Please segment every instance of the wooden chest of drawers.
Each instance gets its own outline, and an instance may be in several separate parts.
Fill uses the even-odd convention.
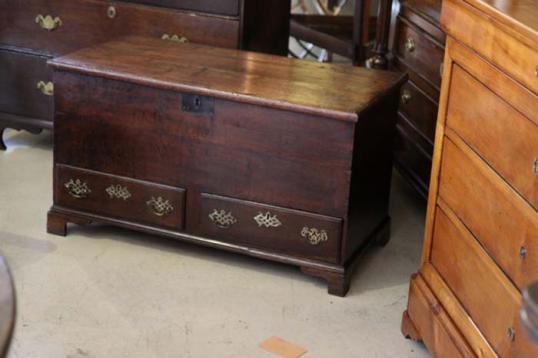
[[[402,323],[404,334],[416,339],[423,339],[427,347],[437,356],[536,357],[538,352],[521,328],[519,313],[521,306],[521,290],[538,279],[538,7],[534,1],[445,0],[443,4],[442,23],[448,38],[426,227],[421,270],[412,280],[408,307]],[[428,332],[432,326],[436,327],[434,336]]]
[[[139,35],[175,41],[187,41],[215,46],[244,49],[286,55],[288,41],[290,0],[265,1],[257,0],[143,0],[121,1],[93,0],[0,0],[0,111],[0,149],[6,149],[1,138],[5,128],[25,129],[34,132],[52,128],[54,86],[51,80],[51,73],[45,62],[52,57],[127,35]]]
[[[389,236],[388,206],[392,160],[392,148],[399,88],[406,78],[397,74],[343,66],[313,63],[266,55],[187,44],[164,43],[154,39],[131,37],[53,60],[56,87],[54,203],[48,218],[48,232],[65,235],[66,223],[104,222],[263,258],[297,265],[308,273],[328,280],[330,294],[345,295],[352,265],[363,250],[373,243],[385,244]],[[344,89],[332,92],[327,88],[341,88],[345,82]]]

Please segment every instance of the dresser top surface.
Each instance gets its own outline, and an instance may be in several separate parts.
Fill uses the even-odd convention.
[[[356,121],[360,113],[385,94],[403,83],[407,79],[405,75],[356,67],[313,62],[250,52],[218,48],[195,44],[180,44],[165,40],[137,37],[128,37],[87,48],[48,62],[58,69],[135,83],[143,85],[214,97],[308,113],[345,120]]]

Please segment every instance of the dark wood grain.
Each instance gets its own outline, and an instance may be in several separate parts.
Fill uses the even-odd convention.
[[[239,16],[239,9],[242,1],[238,0],[221,0],[217,1],[211,0],[125,0],[129,2],[153,5],[178,9],[189,10],[205,13],[212,13],[230,16]]]
[[[13,331],[15,324],[15,314],[16,308],[14,287],[10,273],[5,260],[1,254],[0,256],[0,357],[6,356],[10,345]]]

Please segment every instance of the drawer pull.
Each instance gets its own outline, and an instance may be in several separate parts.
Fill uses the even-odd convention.
[[[117,12],[115,7],[113,6],[109,6],[107,9],[107,16],[111,19],[115,18],[117,16]]]
[[[36,88],[43,94],[47,96],[53,96],[54,92],[54,84],[51,82],[38,81]]]
[[[520,250],[519,254],[521,259],[522,259],[522,260],[526,258],[527,254],[527,249],[525,247],[521,247]]]
[[[538,174],[538,159],[535,159],[535,160],[533,164],[533,168],[534,174]]]
[[[163,217],[168,215],[173,212],[174,208],[170,203],[169,200],[166,200],[159,196],[160,197],[154,198],[156,197],[152,197],[151,200],[147,201],[146,204],[156,216]]]
[[[410,92],[406,90],[404,90],[401,96],[401,102],[404,104],[406,104],[411,100],[412,96]]]
[[[66,183],[64,185],[68,192],[71,196],[77,199],[83,199],[88,197],[91,192],[91,190],[86,182],[81,181],[80,179],[76,179],[76,180],[71,179]]]
[[[124,201],[128,199],[132,196],[127,187],[124,187],[118,184],[119,185],[112,185],[108,187],[105,191],[110,197],[110,199],[123,199]]]
[[[415,50],[416,46],[414,39],[410,37],[408,37],[405,42],[405,47],[408,52],[413,52]]]
[[[538,66],[536,66],[535,71],[535,76],[538,77]]]
[[[510,341],[514,341],[515,337],[515,329],[513,327],[509,327],[507,330],[507,337]]]
[[[227,229],[236,223],[237,223],[237,219],[233,216],[231,212],[227,212],[224,210],[220,210],[214,209],[208,216],[211,221],[218,227],[223,229]]]
[[[188,38],[187,38],[183,36],[179,36],[175,34],[174,35],[170,35],[165,33],[161,37],[161,39],[179,43],[185,43],[189,42]]]
[[[48,15],[44,16],[40,14],[36,16],[35,21],[41,28],[48,31],[52,31],[57,29],[58,28],[62,25],[62,20],[58,17],[53,18],[51,15]]]
[[[305,226],[302,230],[301,232],[301,236],[307,239],[311,245],[315,245],[316,246],[323,242],[329,241],[328,240],[328,236],[326,231],[324,230],[319,230],[315,228],[309,228]]]
[[[260,212],[259,214],[254,217],[254,219],[258,225],[259,227],[274,228],[278,227],[282,225],[281,221],[278,219],[276,215],[272,215],[270,212],[266,212],[265,214]]]

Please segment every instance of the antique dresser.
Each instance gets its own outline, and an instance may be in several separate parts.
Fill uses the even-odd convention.
[[[385,244],[389,237],[388,208],[392,162],[392,146],[400,86],[406,78],[400,74],[341,65],[321,64],[262,54],[190,44],[180,44],[139,37],[129,37],[52,60],[57,91],[55,98],[54,204],[48,215],[48,232],[66,235],[66,223],[102,222],[300,266],[304,272],[327,279],[331,294],[346,295],[352,265],[363,250],[372,243]]]
[[[535,0],[444,0],[441,21],[447,36],[445,63],[436,138],[421,269],[411,280],[408,307],[403,318],[402,329],[404,334],[414,339],[421,339],[435,356],[446,357],[470,356],[493,357],[538,357],[538,349],[534,347],[520,324],[521,290],[538,278],[538,5]]]
[[[395,150],[395,166],[408,182],[423,196],[427,197],[432,161],[432,157],[441,80],[441,74],[444,51],[445,36],[440,27],[441,0],[403,0],[394,2],[399,10],[393,21],[392,49],[393,55],[392,67],[396,70],[408,73],[410,80],[403,86],[400,103]]]
[[[54,86],[51,78],[52,74],[46,65],[47,59],[120,36],[131,35],[142,35],[170,41],[189,41],[216,46],[245,49],[286,55],[288,42],[290,1],[286,0],[129,0],[121,1],[99,0],[0,0],[0,149],[6,149],[1,138],[5,128],[25,129],[34,132],[52,128]]]

